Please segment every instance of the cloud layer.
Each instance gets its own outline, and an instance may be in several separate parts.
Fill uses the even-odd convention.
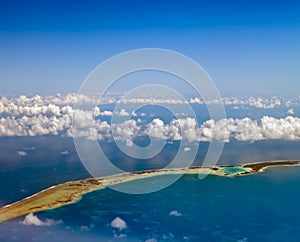
[[[59,117],[49,117],[40,115],[36,117],[22,117],[18,119],[10,117],[0,119],[0,136],[29,136],[52,135],[60,135],[70,137],[83,137],[94,140],[111,140],[112,138],[123,141],[130,145],[135,137],[147,135],[157,139],[186,140],[190,142],[199,141],[210,141],[212,138],[228,142],[232,139],[240,141],[252,141],[270,139],[277,139],[296,140],[300,139],[300,119],[296,117],[288,116],[284,118],[277,119],[273,117],[265,116],[259,120],[253,120],[249,118],[237,119],[230,118],[217,121],[211,120],[207,120],[198,127],[195,119],[191,118],[186,118],[174,120],[167,124],[163,120],[156,118],[146,125],[142,126],[135,120],[127,120],[121,123],[110,125],[107,121],[93,120],[91,115],[82,112],[82,119],[77,120],[78,123],[76,132],[72,132],[71,117],[66,115]],[[88,123],[92,125],[85,125]]]
[[[80,94],[72,93],[64,95],[58,94],[54,96],[42,96],[36,95],[32,97],[27,97],[24,95],[14,98],[0,97],[0,113],[6,113],[12,115],[16,115],[21,114],[26,115],[49,114],[58,114],[61,112],[68,112],[68,107],[64,110],[60,110],[60,107],[66,107],[74,105],[79,105],[92,104],[96,106],[102,104],[111,104],[115,103],[130,104],[188,104],[186,103],[195,104],[204,104],[203,99],[199,97],[191,98],[185,100],[173,98],[155,97],[133,97],[123,98],[116,96],[105,96],[100,101],[98,97],[91,97]],[[274,96],[270,98],[254,97],[226,97],[214,100],[214,99],[206,101],[210,104],[223,103],[225,105],[250,106],[258,108],[269,109],[280,106],[284,106],[289,107],[293,105],[300,105],[300,97],[285,99]]]
[[[212,138],[228,142],[233,139],[240,141],[252,141],[268,139],[277,139],[296,140],[300,139],[300,119],[296,117],[290,116],[283,118],[277,118],[265,116],[258,120],[254,120],[248,117],[239,119],[228,118],[217,121],[213,120],[208,120],[198,125],[195,119],[188,117],[172,120],[167,123],[158,118],[154,118],[147,123],[143,123],[140,119],[134,120],[130,118],[130,114],[124,109],[114,114],[123,118],[121,123],[111,124],[101,118],[105,116],[112,116],[113,112],[109,110],[101,110],[96,104],[98,100],[75,94],[69,94],[64,96],[59,95],[46,97],[36,96],[29,98],[25,96],[21,96],[17,98],[10,98],[2,97],[0,100],[0,137],[23,136],[58,135],[70,137],[83,137],[95,140],[112,140],[112,138],[126,142],[127,145],[132,145],[135,137],[147,135],[158,139],[181,140],[185,140],[189,142],[202,141],[210,141]],[[294,114],[294,109],[289,107],[295,104],[296,100],[289,100],[284,102],[278,98],[274,97],[270,99],[254,98],[228,98],[223,100],[226,105],[243,105],[254,106],[260,108],[273,108],[284,104],[288,108],[287,114],[290,115]],[[95,103],[94,108],[90,111],[77,110],[71,106],[75,103],[86,104]],[[159,103],[160,100],[151,100],[140,98],[139,99],[122,100],[122,102],[143,102],[150,101]],[[76,116],[76,130],[72,130],[72,117],[74,113]],[[197,97],[186,102],[201,104],[202,101]],[[107,102],[117,102],[116,98],[106,99]],[[168,100],[164,102],[172,103],[176,103],[176,100]],[[133,117],[138,116],[134,112]],[[190,150],[186,147],[186,151]]]

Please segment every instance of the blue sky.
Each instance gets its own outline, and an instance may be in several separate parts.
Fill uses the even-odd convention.
[[[214,80],[223,96],[260,95],[300,95],[300,1],[157,1],[151,1],[0,1],[0,65],[1,95],[38,94],[47,94],[76,92],[89,72],[106,59],[121,52],[137,48],[152,47],[171,49],[182,53],[192,58],[205,68]]]

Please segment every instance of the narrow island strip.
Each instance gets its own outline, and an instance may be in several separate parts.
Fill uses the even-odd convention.
[[[198,174],[203,173],[220,176],[229,177],[245,176],[259,172],[263,172],[267,168],[271,167],[294,166],[300,165],[300,161],[279,160],[281,161],[270,161],[227,166],[201,167],[179,168],[175,168],[129,172],[114,175],[98,178],[90,178],[82,180],[66,182],[41,191],[31,196],[0,208],[0,222],[2,222],[30,213],[52,209],[74,203],[80,200],[83,195],[93,191],[103,189],[108,186],[114,185],[140,179],[163,175],[178,174]]]

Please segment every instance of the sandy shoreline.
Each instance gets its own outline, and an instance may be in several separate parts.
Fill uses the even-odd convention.
[[[279,161],[272,161],[249,163],[239,165],[227,166],[203,167],[179,168],[175,168],[154,170],[150,170],[119,174],[100,178],[90,178],[82,180],[66,182],[55,186],[52,186],[33,195],[11,204],[6,205],[0,208],[0,223],[29,213],[42,211],[55,208],[74,203],[80,200],[83,195],[93,191],[102,189],[108,186],[145,178],[169,174],[194,174],[207,173],[214,175],[228,177],[244,176],[261,172],[270,167],[296,166],[300,165],[300,161],[295,161],[281,160]]]

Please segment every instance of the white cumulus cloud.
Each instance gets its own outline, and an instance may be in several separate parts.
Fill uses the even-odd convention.
[[[19,156],[26,156],[27,154],[27,152],[23,151],[19,151],[17,152]]]
[[[120,116],[129,116],[129,114],[125,109],[121,109],[118,113],[117,111],[117,115]]]
[[[176,210],[174,210],[170,212],[169,215],[172,216],[176,216],[177,217],[182,216],[182,214]]]
[[[111,227],[117,229],[121,231],[121,230],[125,230],[127,227],[127,223],[122,219],[120,217],[116,217],[111,223]]]
[[[113,232],[115,238],[124,238],[126,237],[126,233],[123,232],[127,229],[127,224],[124,220],[119,217],[117,217],[111,222],[110,226],[114,229]]]
[[[42,226],[50,226],[63,223],[63,221],[61,220],[56,221],[54,220],[48,219],[44,221],[43,221],[37,217],[37,216],[32,213],[29,213],[31,214],[26,215],[23,221],[22,222],[23,225],[27,225]]]

